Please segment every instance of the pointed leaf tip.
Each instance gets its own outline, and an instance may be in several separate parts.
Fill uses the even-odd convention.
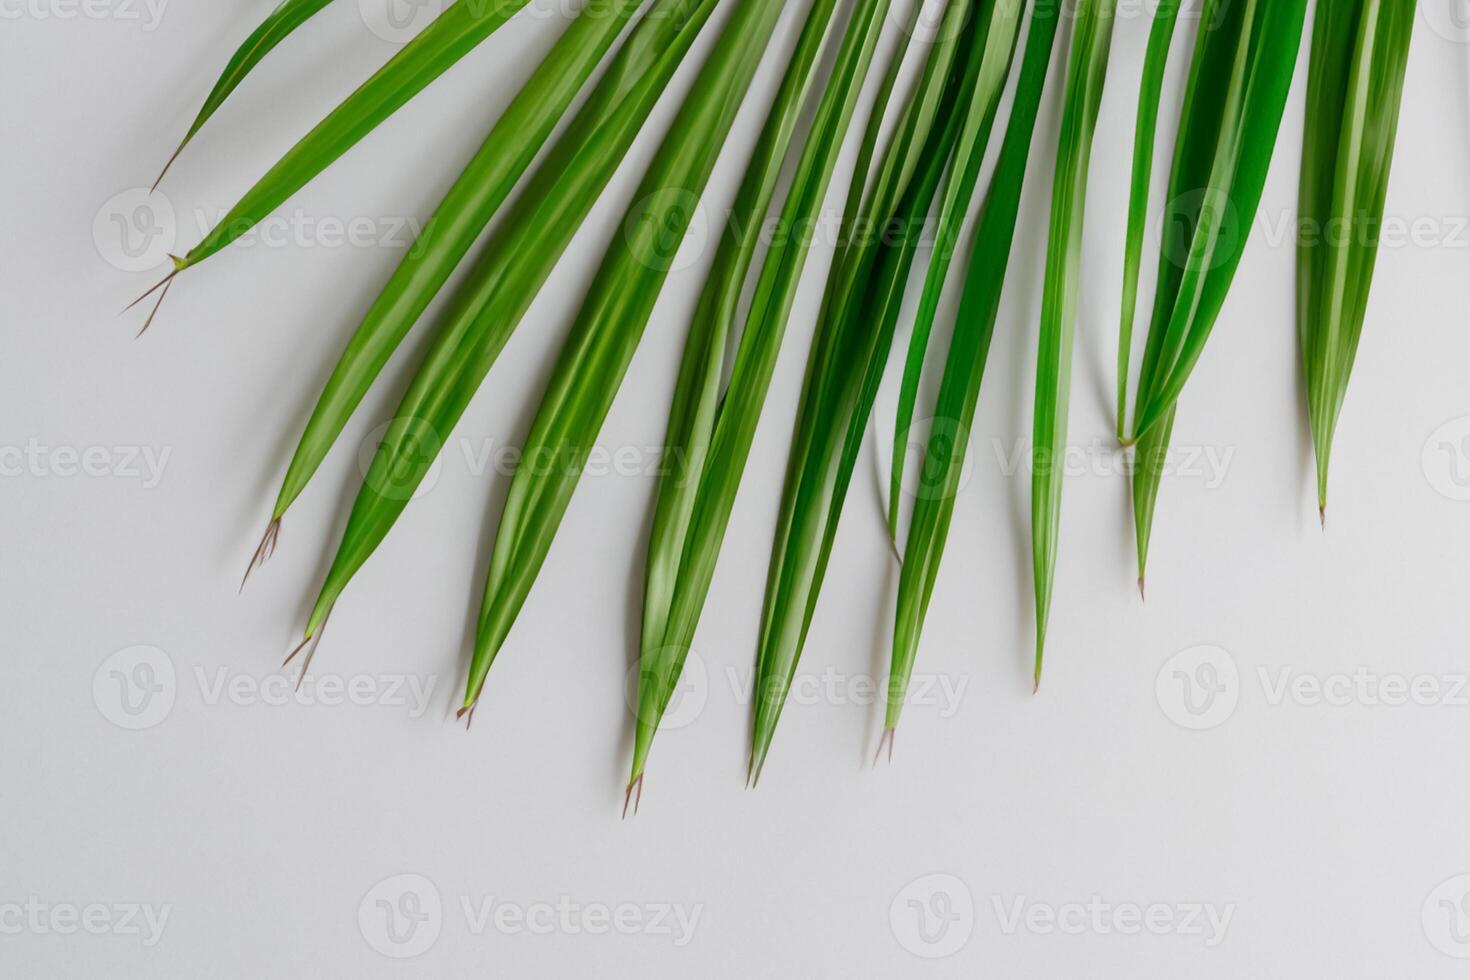
[[[245,586],[254,570],[264,565],[274,553],[282,519],[279,515],[270,522],[256,550],[253,554],[250,562],[243,577],[237,594],[242,593]]]
[[[622,819],[626,820],[631,800],[634,817],[637,816],[641,802],[641,795],[644,778],[644,774],[640,774],[637,778],[629,783],[625,792],[625,798],[622,813]]]
[[[873,761],[874,768],[884,755],[885,744],[887,749],[887,762],[891,765],[896,732],[895,728],[887,727],[881,735]]]

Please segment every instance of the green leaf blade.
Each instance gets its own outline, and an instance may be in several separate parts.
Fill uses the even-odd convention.
[[[332,0],[283,0],[247,38],[234,53],[206,98],[186,133],[163,168],[154,184],[155,189],[185,148],[252,70],[282,41],[324,8]]]
[[[941,28],[939,42],[931,49],[921,80],[907,103],[857,219],[845,221],[847,227],[868,230],[851,238],[836,257],[812,346],[791,448],[767,583],[757,662],[750,774],[755,781],[762,772],[805,642],[825,574],[852,471],[891,344],[908,275],[935,192],[960,131],[963,75],[954,55],[971,40],[968,4],[953,4],[945,11],[953,29]],[[854,173],[855,185],[867,175]]]
[[[1332,445],[1364,324],[1397,129],[1413,22],[1413,4],[1369,0],[1358,4],[1325,2],[1318,5],[1314,28],[1301,182],[1302,212],[1306,230],[1298,242],[1298,317],[1307,384],[1309,416],[1316,458],[1318,506],[1325,517]]]
[[[1152,378],[1136,420],[1135,435],[1140,435],[1159,420],[1177,398],[1199,358],[1216,321],[1244,251],[1250,220],[1258,208],[1295,68],[1305,13],[1305,0],[1243,0],[1234,6],[1242,23],[1232,55],[1228,90],[1223,110],[1215,119],[1196,119],[1185,128],[1188,138],[1201,139],[1209,145],[1213,160],[1207,180],[1196,188],[1203,196],[1169,322],[1163,329],[1163,342],[1157,366],[1159,373]]]
[[[348,583],[388,533],[588,212],[601,194],[715,6],[715,0],[657,0],[622,45],[606,73],[539,166],[455,296],[374,457],[355,500],[344,534],[308,622],[307,636],[314,634]]]
[[[234,207],[185,255],[180,269],[196,265],[230,244],[271,213],[504,24],[526,4],[527,0],[457,0],[296,144],[238,201]]]
[[[666,614],[645,617],[637,730],[630,782],[642,776],[652,742],[691,647],[753,440],[811,242],[808,232],[824,200],[889,6],[887,0],[861,0],[848,24],[803,148],[777,227],[779,233],[767,252],[711,434],[707,459],[695,473],[693,509],[685,535],[680,540],[651,543],[650,562],[656,559],[655,545],[671,551],[657,559],[676,567],[677,586],[669,593]]]
[[[900,450],[908,445],[928,343],[962,223],[976,185],[1003,88],[1011,68],[1023,12],[1021,0],[992,0],[985,9],[984,43],[973,46],[971,57],[979,60],[975,90],[942,199],[937,222],[934,248],[913,327],[902,378],[894,429],[894,450],[891,462],[888,522],[890,538],[897,543],[906,453]]]
[[[1036,626],[1035,684],[1040,684],[1048,620],[1054,589],[1070,394],[1070,379],[1079,290],[1082,236],[1090,155],[1105,81],[1114,15],[1113,0],[1082,0],[1073,37],[1054,186],[1047,263],[1038,347],[1033,434],[1032,525]]]
[[[924,621],[937,578],[960,485],[971,431],[1014,239],[1021,196],[1040,104],[1057,35],[1058,17],[1054,6],[1037,5],[1033,10],[1013,106],[997,166],[981,214],[938,395],[923,464],[924,481],[913,511],[899,581],[885,723],[888,732],[897,729],[916,658]]]
[[[523,459],[557,461],[545,473],[521,466],[512,481],[493,549],[464,704],[471,709],[545,558],[579,478],[586,453],[591,448],[635,352],[672,261],[782,9],[781,0],[755,0],[735,8],[649,168],[623,225],[624,232],[609,249],[555,368],[523,450]]]
[[[836,0],[818,0],[811,8],[747,167],[690,325],[671,404],[646,562],[642,649],[665,633],[683,556],[718,413],[729,338],[734,331],[740,300],[760,240],[759,227],[767,217],[808,93],[816,77],[820,57],[833,23]]]
[[[307,485],[384,366],[506,199],[596,67],[643,0],[620,0],[610,4],[589,4],[570,25],[495,124],[490,134],[448,191],[358,327],[332,373],[308,421],[282,483],[272,516],[279,519]]]
[[[1137,117],[1124,257],[1124,271],[1118,351],[1116,429],[1120,444],[1130,441],[1127,428],[1127,400],[1134,327],[1158,117],[1164,76],[1181,5],[1180,0],[1162,0],[1156,11],[1147,46],[1141,82]]]
[[[1146,573],[1147,553],[1178,397],[1219,315],[1239,265],[1262,194],[1297,59],[1305,17],[1306,0],[1207,0],[1197,31],[1195,49],[1180,116],[1159,265],[1158,286],[1140,374],[1133,429],[1139,455],[1134,468],[1133,491],[1140,584]]]

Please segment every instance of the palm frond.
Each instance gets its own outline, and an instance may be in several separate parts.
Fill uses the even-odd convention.
[[[859,231],[843,243],[834,260],[808,361],[773,546],[757,657],[750,778],[759,779],[799,660],[824,577],[851,474],[891,343],[907,278],[934,194],[958,136],[974,77],[966,78],[966,58],[956,56],[977,41],[968,1],[952,0],[919,82],[901,113],[894,137],[876,171],[856,217],[849,215],[843,224]],[[868,179],[866,174],[854,173],[854,182]]]
[[[619,50],[609,68],[534,173],[453,298],[434,339],[386,431],[356,496],[345,531],[305,629],[308,637],[316,631],[343,590],[391,529],[519,322],[615,171],[715,6],[715,0],[656,0]]]
[[[514,476],[500,520],[482,604],[464,706],[470,710],[478,700],[487,675],[541,567],[599,431],[634,354],[674,257],[782,10],[781,0],[752,0],[734,9],[643,179],[632,205],[594,280],[557,363],[523,449],[523,459],[555,461],[548,467],[521,466]]]
[[[204,101],[186,133],[164,166],[153,185],[155,189],[185,148],[252,70],[277,46],[299,27],[323,9],[332,0],[283,0],[246,39],[234,53]]]
[[[1325,521],[1332,444],[1362,332],[1375,263],[1400,110],[1415,11],[1414,4],[1395,0],[1367,0],[1355,3],[1319,0],[1314,23],[1300,192],[1300,223],[1305,232],[1298,242],[1298,319],[1307,387],[1310,423],[1316,458],[1318,505]]]
[[[885,723],[886,732],[896,731],[916,657],[923,625],[943,555],[968,448],[967,436],[972,426],[1015,236],[1019,206],[1041,100],[1056,39],[1059,18],[1053,4],[1034,5],[1016,92],[999,158],[979,220],[922,465],[925,483],[915,502],[899,582]]]
[[[1170,183],[1154,308],[1142,359],[1133,430],[1139,464],[1134,467],[1133,490],[1140,584],[1144,580],[1151,530],[1176,402],[1218,318],[1243,253],[1249,221],[1258,208],[1295,67],[1305,15],[1306,0],[1207,0],[1200,15],[1193,59],[1184,97]]]
[[[724,373],[723,339],[716,345],[697,321],[691,333],[679,386],[700,389],[699,403],[714,407],[704,419],[686,422],[677,414],[671,417],[670,433],[698,432],[687,475],[664,476],[649,553],[649,578],[640,655],[638,718],[630,783],[642,777],[653,738],[682,672],[713,574],[811,242],[810,229],[823,202],[889,6],[886,0],[860,0],[848,25],[805,143],[750,305],[726,389],[716,405],[715,396]],[[721,290],[718,264],[706,289]],[[676,399],[675,412],[696,399]]]
[[[1112,0],[1080,0],[1074,29],[1053,190],[1051,221],[1039,338],[1033,426],[1032,531],[1036,629],[1034,683],[1039,688],[1055,575],[1070,396],[1070,376],[1080,283],[1083,222],[1092,145],[1108,65],[1115,6]]]

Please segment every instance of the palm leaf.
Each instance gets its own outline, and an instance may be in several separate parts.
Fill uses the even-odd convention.
[[[327,5],[332,0],[283,0],[247,38],[234,53],[209,93],[188,130],[155,180],[155,189],[188,144],[251,71],[283,40]]]
[[[643,0],[619,0],[614,4],[590,3],[570,25],[500,117],[483,144],[448,191],[358,327],[332,373],[306,425],[281,486],[262,548],[257,550],[251,566],[266,557],[275,540],[281,518],[308,483],[390,357],[490,221]]]
[[[767,216],[809,90],[820,66],[819,59],[833,22],[837,0],[820,0],[813,4],[747,166],[690,325],[671,403],[645,572],[644,630],[648,635],[662,634],[678,579],[678,565],[698,493],[699,475],[707,458],[719,402],[728,345],[748,275],[762,236],[755,233]]]
[[[1106,73],[1114,18],[1114,0],[1082,0],[1077,9],[1053,189],[1051,222],[1038,349],[1033,434],[1032,531],[1036,626],[1035,683],[1039,688],[1054,583],[1070,393],[1070,376],[1080,280],[1083,222],[1091,150]]]
[[[1247,239],[1244,234],[1258,208],[1296,61],[1305,14],[1305,0],[1208,0],[1201,13],[1176,145],[1154,307],[1141,367],[1133,430],[1140,464],[1134,466],[1133,493],[1141,589],[1144,578],[1152,524],[1178,396],[1201,353],[1231,285]]]
[[[262,220],[504,24],[526,4],[527,0],[457,0],[296,144],[292,147],[183,258],[175,262],[177,272],[197,264],[226,247]]]
[[[888,523],[891,540],[897,542],[903,472],[906,458],[900,447],[906,448],[929,338],[963,219],[975,189],[1000,98],[1011,68],[1023,10],[1021,0],[993,0],[982,13],[990,19],[984,45],[975,45],[970,57],[982,59],[979,69],[979,79],[959,141],[939,210],[934,238],[935,243],[912,331],[902,381],[895,422],[893,458],[891,462]]]
[[[591,449],[640,340],[669,269],[669,262],[683,237],[781,11],[782,0],[750,0],[735,8],[645,175],[619,235],[605,257],[560,356],[523,449],[522,459],[555,461],[549,467],[521,466],[513,478],[496,535],[462,711],[474,708],[487,675],[541,567],[580,476],[582,464]]]
[[[899,720],[916,657],[919,640],[945,546],[968,447],[966,436],[972,425],[1010,257],[1035,126],[1058,28],[1057,6],[1044,2],[1034,5],[1014,102],[996,169],[980,217],[938,396],[922,469],[925,476],[925,491],[915,501],[899,582],[885,726],[890,744]]]
[[[657,0],[631,33],[585,103],[540,164],[453,299],[434,340],[386,432],[354,502],[343,537],[307,625],[306,638],[313,637],[342,591],[393,525],[560,256],[612,176],[716,4],[714,0]]]
[[[1158,117],[1164,74],[1181,4],[1180,0],[1162,0],[1156,11],[1148,42],[1141,82],[1136,127],[1125,253],[1118,354],[1117,403],[1117,438],[1125,444],[1131,441],[1126,424],[1128,384],[1130,372],[1132,342]]]
[[[885,106],[899,66],[893,63],[863,141],[850,186],[843,221],[844,233],[837,248],[820,316],[824,318],[835,311],[829,309],[830,303],[849,301],[858,293],[863,272],[869,267],[882,235],[878,232],[896,212],[902,198],[922,160],[928,134],[934,126],[961,40],[967,37],[972,0],[947,0],[943,19],[926,58],[921,76],[906,102],[879,163],[873,166],[882,121],[877,114]]]
[[[975,42],[969,4],[955,1],[946,10],[946,21],[868,191],[858,218],[845,221],[848,228],[868,230],[849,237],[835,257],[811,350],[790,456],[767,583],[757,662],[750,774],[753,782],[759,778],[798,663],[821,586],[851,474],[891,342],[908,273],[939,181],[960,131],[962,106],[968,105],[964,61],[955,59],[956,51]]]
[[[1300,194],[1301,224],[1317,233],[1300,237],[1298,248],[1298,318],[1307,384],[1310,424],[1316,453],[1318,501],[1324,520],[1332,444],[1361,335],[1376,256],[1399,115],[1415,8],[1402,0],[1319,0],[1314,25]]]
[[[1199,198],[1197,213],[1188,214],[1193,230],[1186,256],[1164,257],[1183,266],[1167,323],[1153,322],[1150,334],[1160,333],[1160,343],[1146,386],[1142,385],[1134,433],[1137,437],[1158,421],[1177,398],[1209,337],[1243,252],[1243,242],[1228,234],[1232,219],[1247,223],[1258,207],[1295,66],[1305,11],[1305,0],[1211,0],[1201,18],[1202,73],[1209,81],[1196,89],[1215,88],[1221,98],[1191,98],[1188,92],[1181,127],[1188,144],[1185,153],[1191,160],[1208,158],[1207,177],[1189,188]]]
[[[1133,471],[1131,475],[1137,569],[1137,583],[1141,599],[1146,598],[1146,574],[1152,526],[1163,475],[1166,471],[1168,454],[1177,414],[1177,403],[1162,418],[1135,442]]]
[[[805,143],[777,227],[782,231],[772,243],[763,264],[723,397],[718,397],[725,366],[725,337],[734,314],[733,301],[725,307],[728,317],[695,318],[681,371],[679,390],[698,393],[676,398],[669,428],[669,448],[688,462],[687,471],[661,478],[649,555],[639,679],[638,719],[630,786],[642,778],[653,738],[681,674],[708,591],[811,242],[807,234],[827,192],[889,6],[886,0],[860,0],[848,25]],[[730,289],[718,262],[706,287],[706,295],[721,295]],[[687,406],[697,403],[709,410],[691,419]],[[765,174],[764,162],[751,172]],[[734,288],[743,286],[744,268]]]

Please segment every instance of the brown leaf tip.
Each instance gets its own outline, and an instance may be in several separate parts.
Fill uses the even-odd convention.
[[[253,571],[262,566],[273,556],[275,550],[281,524],[282,518],[277,515],[269,524],[259,544],[252,557],[240,584],[239,591],[242,592]]]
[[[640,774],[637,778],[629,783],[625,793],[625,798],[622,813],[622,819],[626,819],[628,815],[629,805],[631,801],[634,816],[636,817],[641,803],[641,796],[645,774]]]

